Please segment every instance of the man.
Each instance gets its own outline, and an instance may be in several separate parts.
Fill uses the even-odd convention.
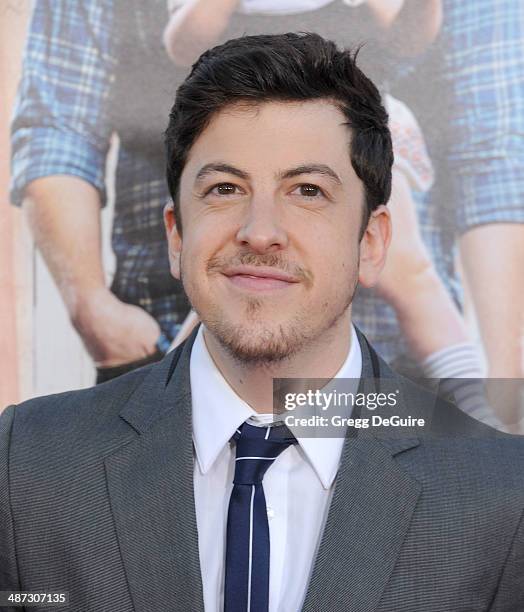
[[[69,592],[69,610],[279,610],[456,612],[460,610],[516,611],[524,606],[524,461],[522,440],[492,431],[393,373],[351,324],[351,301],[357,283],[371,287],[383,266],[391,231],[386,203],[391,185],[392,150],[386,115],[377,90],[357,67],[353,56],[313,33],[243,37],[203,53],[177,94],[166,134],[169,188],[175,205],[164,210],[171,271],[181,282],[203,324],[178,349],[163,360],[95,388],[38,399],[7,409],[1,418],[0,487],[1,537],[0,590],[38,590]],[[392,384],[401,391],[396,416],[428,420],[431,432],[407,426],[394,432],[343,430],[341,437],[297,435],[273,420],[273,378],[357,379]],[[392,416],[391,409],[379,408],[376,415]]]

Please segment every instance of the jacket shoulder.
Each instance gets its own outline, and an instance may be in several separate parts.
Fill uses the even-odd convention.
[[[16,447],[19,443],[26,448],[32,445],[39,447],[44,439],[58,441],[67,439],[71,442],[102,434],[104,438],[110,435],[112,431],[116,432],[128,427],[118,416],[124,404],[146,377],[154,363],[97,386],[84,389],[68,391],[29,399],[6,410],[12,420],[11,431],[11,444]]]
[[[453,472],[461,476],[463,483],[470,478],[478,483],[482,482],[494,491],[512,490],[518,499],[519,506],[524,509],[524,436],[507,434],[497,430],[481,422],[464,412],[454,403],[441,398],[433,392],[419,386],[409,380],[399,376],[406,401],[406,412],[412,416],[425,419],[426,425],[419,435],[425,457],[435,465],[440,465],[449,475]]]

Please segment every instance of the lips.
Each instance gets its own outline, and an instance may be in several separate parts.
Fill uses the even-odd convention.
[[[240,266],[224,270],[223,273],[233,285],[240,288],[254,290],[265,290],[280,289],[288,287],[299,282],[297,278],[283,271],[268,267]]]

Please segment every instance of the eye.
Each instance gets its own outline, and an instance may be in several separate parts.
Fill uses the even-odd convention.
[[[236,193],[237,186],[231,183],[219,183],[214,186],[206,192],[206,195],[210,194],[222,196],[233,195]]]
[[[298,191],[298,195],[308,198],[316,198],[319,196],[324,196],[325,194],[319,186],[312,184],[300,184],[294,191]]]

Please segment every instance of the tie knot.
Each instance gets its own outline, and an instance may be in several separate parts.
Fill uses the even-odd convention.
[[[234,485],[242,484],[247,485],[260,484],[266,472],[275,460],[287,447],[297,442],[286,426],[266,427],[258,427],[243,423],[237,430],[234,436],[236,443],[236,451]]]

